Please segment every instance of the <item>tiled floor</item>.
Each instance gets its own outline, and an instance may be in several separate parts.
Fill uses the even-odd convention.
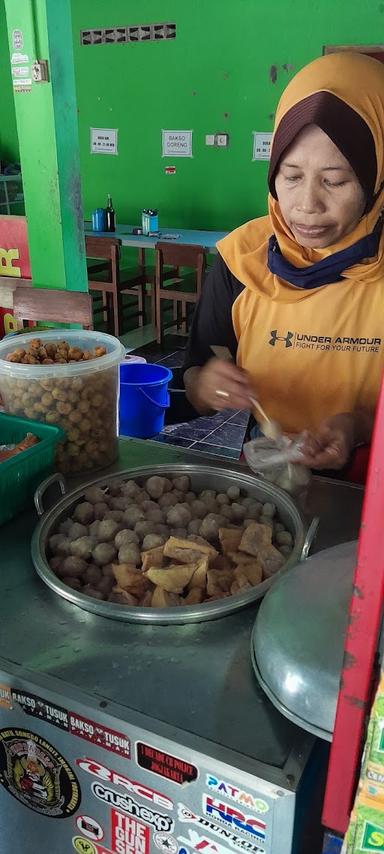
[[[212,455],[235,459],[240,457],[242,447],[249,418],[249,413],[245,411],[236,411],[227,409],[210,417],[206,416],[197,418],[190,421],[166,426],[161,433],[154,437],[157,441],[191,449]],[[166,346],[168,352],[162,352],[153,341],[139,345],[139,336],[137,336],[137,345],[132,347],[127,343],[130,352],[134,351],[143,356],[150,362],[161,364],[171,369],[182,367],[184,359],[185,340],[178,336],[167,336]],[[124,338],[131,341],[131,333]]]

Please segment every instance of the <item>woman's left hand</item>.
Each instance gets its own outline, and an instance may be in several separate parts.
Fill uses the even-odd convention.
[[[343,413],[329,418],[323,421],[314,433],[306,431],[303,435],[302,453],[305,457],[300,461],[312,469],[342,469],[347,463],[356,443],[357,430],[356,417],[355,413]]]

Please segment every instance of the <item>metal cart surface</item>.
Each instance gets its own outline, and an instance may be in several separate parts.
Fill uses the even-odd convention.
[[[37,518],[31,511],[0,529],[0,851],[5,854],[15,851],[93,854],[140,852],[242,852],[283,854],[304,850],[294,834],[296,819],[312,786],[302,787],[303,778],[310,778],[310,764],[316,739],[280,715],[260,689],[251,668],[250,639],[258,604],[216,621],[171,627],[120,623],[83,611],[51,592],[36,575],[30,557],[30,539]],[[362,489],[336,481],[314,477],[306,509],[307,516],[320,515],[320,525],[314,551],[357,537],[361,510]],[[111,470],[117,471],[150,463],[213,461],[189,451],[138,440],[121,440],[119,460]]]

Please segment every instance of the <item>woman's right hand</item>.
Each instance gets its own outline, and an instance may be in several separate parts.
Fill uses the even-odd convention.
[[[246,373],[231,362],[213,358],[200,369],[190,369],[190,383],[187,376],[188,370],[185,375],[187,394],[194,406],[200,411],[213,410],[217,411],[229,408],[240,410],[250,408],[250,398],[252,393]],[[192,371],[197,372],[192,375]]]

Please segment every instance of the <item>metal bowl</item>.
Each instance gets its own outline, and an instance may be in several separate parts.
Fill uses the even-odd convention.
[[[33,535],[31,549],[33,562],[40,577],[53,591],[67,600],[87,611],[114,619],[147,624],[181,624],[212,620],[237,611],[262,598],[276,578],[307,556],[317,523],[311,525],[307,532],[304,520],[300,512],[288,494],[271,484],[250,474],[202,464],[175,465],[163,465],[135,468],[92,481],[66,494],[66,485],[61,475],[55,475],[40,486],[35,495],[35,502],[38,513],[42,516]],[[47,558],[46,547],[50,536],[57,531],[58,525],[71,514],[76,504],[83,499],[85,490],[92,486],[108,487],[110,481],[143,480],[155,474],[167,476],[189,475],[193,491],[212,488],[218,491],[224,491],[230,486],[235,485],[246,491],[248,495],[264,502],[271,501],[276,505],[278,513],[287,529],[292,533],[294,544],[292,552],[280,571],[272,578],[265,580],[253,589],[219,600],[190,606],[161,609],[139,607],[128,607],[115,603],[93,599],[66,586],[50,569]],[[43,499],[46,488],[57,479],[64,497],[50,510],[44,514]]]

